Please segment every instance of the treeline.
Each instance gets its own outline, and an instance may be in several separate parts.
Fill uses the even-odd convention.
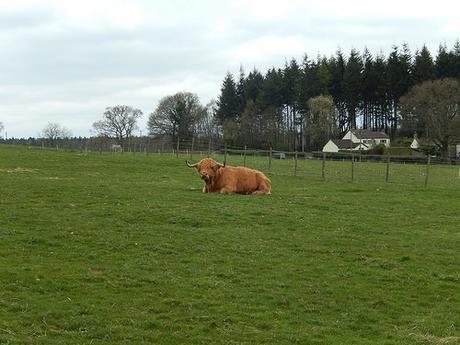
[[[361,53],[353,48],[347,58],[341,50],[331,57],[319,56],[313,59],[306,55],[301,62],[293,59],[285,64],[283,68],[272,68],[263,73],[255,69],[248,74],[242,69],[237,77],[229,73],[224,78],[215,113],[215,120],[222,130],[224,138],[227,142],[240,146],[261,147],[271,146],[289,150],[306,150],[319,149],[324,145],[323,136],[315,136],[315,132],[335,131],[331,126],[331,118],[338,136],[352,128],[362,128],[384,131],[392,137],[399,136],[410,136],[414,133],[412,128],[401,128],[401,115],[398,107],[400,98],[413,86],[427,80],[447,78],[460,78],[460,44],[458,40],[451,49],[441,44],[434,58],[425,45],[412,54],[407,44],[400,46],[394,46],[387,57],[380,53],[374,56],[366,49]],[[329,115],[329,121],[323,121],[316,116],[311,106],[311,100],[320,95],[332,100],[336,112]]]

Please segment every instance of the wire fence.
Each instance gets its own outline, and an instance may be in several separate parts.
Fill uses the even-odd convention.
[[[83,153],[111,154],[123,155],[132,154],[161,155],[194,161],[207,157],[211,157],[228,165],[245,166],[263,171],[268,174],[279,175],[302,176],[323,181],[381,183],[386,183],[449,188],[455,190],[460,190],[460,160],[450,159],[449,160],[427,156],[403,156],[371,155],[363,153],[356,153],[341,152],[337,153],[315,152],[291,152],[269,149],[263,150],[225,144],[218,140],[193,139],[189,140],[179,139],[174,143],[169,140],[156,140],[146,137],[141,137],[131,141],[122,150],[114,140],[97,138],[85,138],[85,140],[60,140],[55,142],[53,148],[43,142],[27,142],[28,148],[78,151]]]
[[[302,176],[317,180],[341,182],[346,183],[384,183],[449,188],[460,191],[460,163],[453,161],[442,161],[429,157],[416,159],[388,156],[362,156],[348,153],[334,154],[323,153],[319,156],[312,153],[284,152],[265,150],[246,150],[246,152],[228,150],[227,154],[217,153],[211,156],[221,161],[225,161],[229,165],[240,165],[260,170],[272,175]],[[185,158],[196,161],[206,156],[190,152],[179,152],[178,158]]]

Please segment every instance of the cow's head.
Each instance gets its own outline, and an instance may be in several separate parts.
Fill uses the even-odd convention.
[[[186,162],[187,166],[193,168],[195,168],[200,176],[201,179],[207,183],[212,181],[212,180],[216,175],[219,169],[224,167],[225,165],[217,162],[212,159],[208,158],[205,158],[194,164],[190,164],[187,160]]]

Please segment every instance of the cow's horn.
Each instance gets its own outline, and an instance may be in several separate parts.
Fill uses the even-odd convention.
[[[225,161],[224,164],[218,163],[216,164],[221,167],[225,167],[225,163],[226,165]]]
[[[190,164],[186,159],[186,162],[187,166],[191,168],[195,167],[198,163],[192,164]]]

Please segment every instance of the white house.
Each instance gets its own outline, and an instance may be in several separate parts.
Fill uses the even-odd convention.
[[[421,144],[421,142],[419,138],[418,137],[417,133],[414,133],[413,141],[411,142],[410,147],[410,148],[414,150],[418,150],[420,148]]]
[[[351,140],[347,139],[330,139],[323,148],[322,152],[339,152],[339,150],[368,150],[369,148],[366,144],[362,143],[353,143]]]
[[[377,145],[382,144],[389,148],[390,142],[390,138],[386,133],[382,132],[376,132],[365,129],[352,129],[347,132],[342,139],[333,139],[329,140],[323,148],[322,152],[337,152],[340,150],[368,150]]]

